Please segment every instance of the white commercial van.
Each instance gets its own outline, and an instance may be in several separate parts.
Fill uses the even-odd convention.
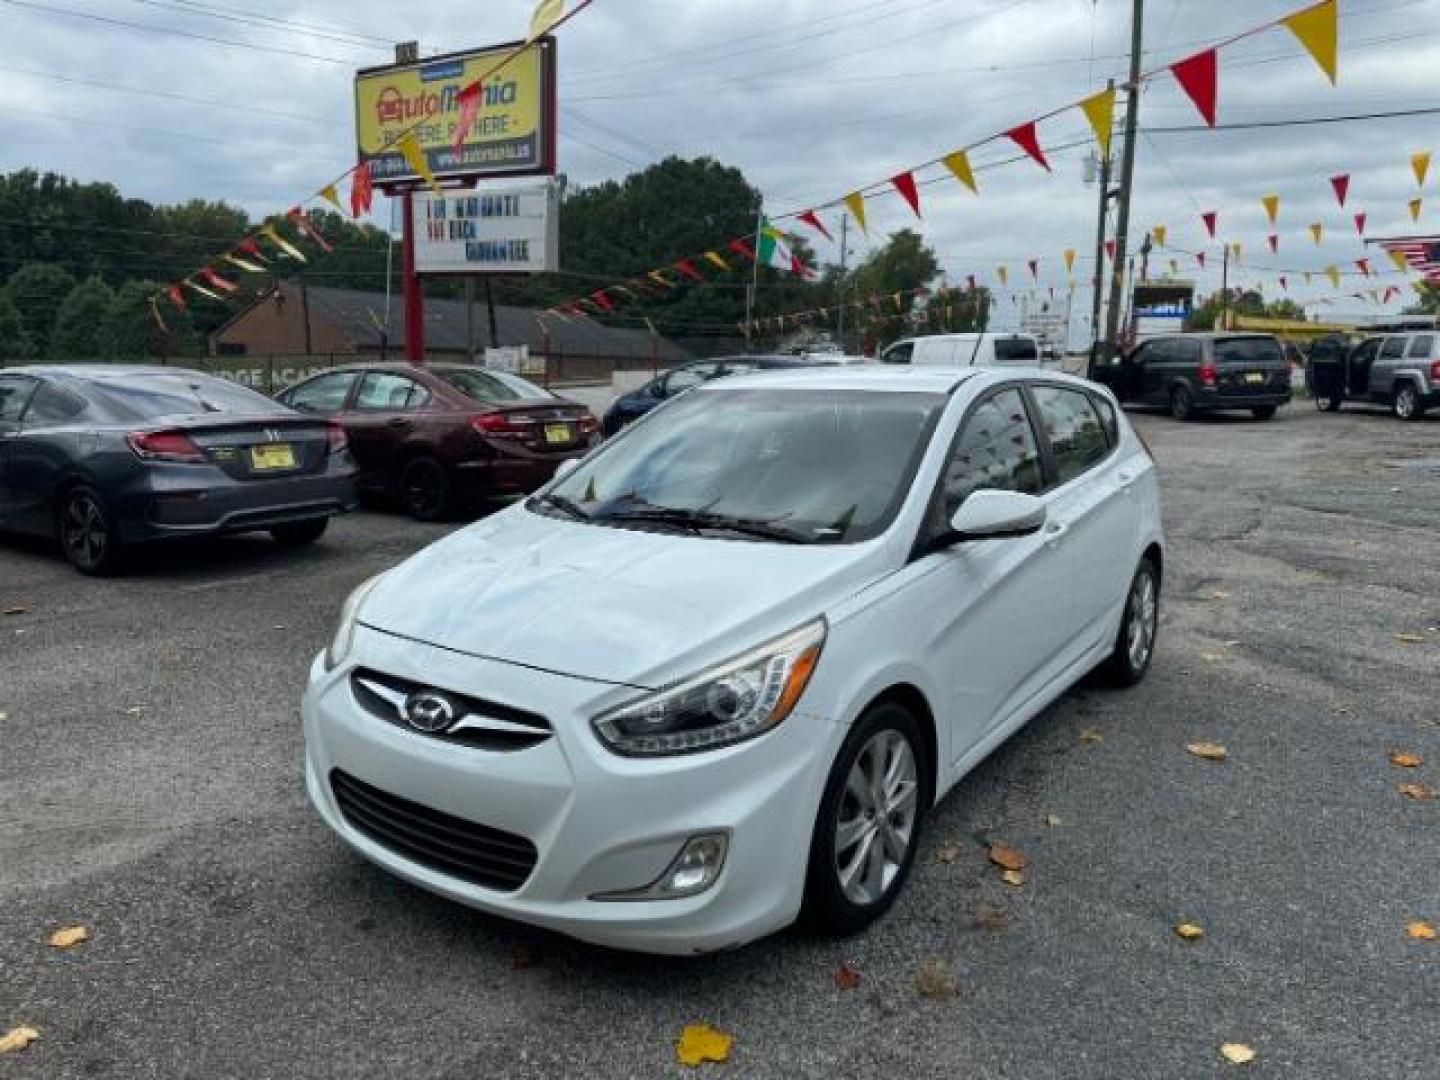
[[[1014,366],[1035,368],[1043,366],[1038,340],[1030,334],[984,332],[935,335],[899,340],[885,349],[879,358],[882,363],[954,367],[974,366],[981,367]]]

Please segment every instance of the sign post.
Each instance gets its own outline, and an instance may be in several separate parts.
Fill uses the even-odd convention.
[[[415,242],[415,230],[413,218],[413,192],[407,190],[402,197],[403,221],[402,238],[402,272],[406,361],[412,364],[423,365],[425,352],[424,331],[424,304],[423,293],[416,267]]]

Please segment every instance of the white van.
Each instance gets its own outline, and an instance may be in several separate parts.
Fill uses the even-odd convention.
[[[881,363],[955,367],[975,366],[982,367],[1008,366],[1043,367],[1038,340],[1030,334],[982,332],[935,335],[899,340],[885,349],[879,357]]]

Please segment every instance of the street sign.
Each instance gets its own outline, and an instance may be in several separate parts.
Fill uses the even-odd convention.
[[[552,272],[559,270],[559,187],[554,181],[544,180],[531,182],[486,184],[473,190],[444,193],[416,192],[412,201],[416,272],[422,274],[528,274]]]

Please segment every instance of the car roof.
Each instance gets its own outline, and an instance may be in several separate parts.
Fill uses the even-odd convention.
[[[38,377],[52,377],[59,376],[85,380],[106,379],[117,377],[166,375],[188,377],[200,376],[213,377],[202,371],[188,368],[162,365],[122,364],[100,363],[89,363],[28,365],[0,369],[0,374],[23,374]]]
[[[689,392],[720,393],[738,389],[760,389],[853,390],[883,392],[923,392],[947,394],[962,383],[979,376],[982,369],[962,368],[863,365],[780,369],[736,375],[702,384]]]

